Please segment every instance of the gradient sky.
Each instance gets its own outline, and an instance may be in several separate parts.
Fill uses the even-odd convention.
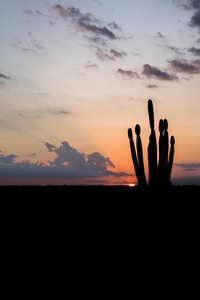
[[[175,135],[175,158],[171,181],[176,184],[200,184],[200,7],[200,0],[75,0],[71,1],[37,0],[0,0],[0,184],[127,184],[136,182],[130,153],[127,129],[139,123],[141,127],[141,136],[143,144],[145,170],[148,178],[147,149],[150,132],[147,109],[147,102],[149,98],[153,99],[156,128],[161,118],[169,120],[169,135]]]

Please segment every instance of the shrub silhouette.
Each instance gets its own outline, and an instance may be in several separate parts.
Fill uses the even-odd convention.
[[[170,152],[169,148],[168,121],[166,119],[162,120],[162,118],[159,123],[159,130],[160,134],[159,139],[159,160],[157,164],[157,146],[156,135],[154,125],[154,117],[153,104],[152,100],[148,100],[148,106],[149,122],[151,130],[151,133],[149,137],[148,154],[149,176],[149,185],[152,186],[160,185],[167,186],[171,184],[170,179],[173,164],[174,154],[174,148],[175,140],[173,136],[171,137],[170,142]],[[133,139],[132,129],[130,127],[128,130],[128,137],[129,137],[131,153],[136,176],[138,181],[139,186],[147,186],[144,169],[143,156],[142,143],[140,135],[141,130],[138,124],[135,127],[135,132],[137,137],[136,142],[137,154],[135,147]]]

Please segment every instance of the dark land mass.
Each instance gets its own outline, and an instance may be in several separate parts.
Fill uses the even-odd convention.
[[[29,199],[32,196],[37,196],[36,200],[64,199],[67,200],[75,199],[76,195],[78,197],[75,201],[80,200],[87,201],[87,199],[100,201],[98,199],[100,196],[102,201],[107,200],[117,200],[115,201],[123,200],[136,201],[141,199],[151,201],[155,199],[166,201],[165,197],[171,197],[167,200],[182,200],[186,199],[189,200],[200,199],[200,186],[180,186],[158,187],[152,188],[148,186],[146,188],[142,188],[138,186],[134,187],[124,186],[84,186],[69,186],[65,185],[61,186],[48,186],[0,186],[1,194],[5,193],[7,196],[10,194],[17,196],[28,196]],[[41,199],[40,196],[44,196]]]
[[[34,240],[40,252],[41,246],[47,241],[50,248],[68,251],[70,247],[79,258],[86,248],[90,254],[98,248],[106,254],[111,244],[115,245],[111,256],[118,250],[131,251],[132,255],[136,249],[146,257],[151,248],[157,253],[170,245],[171,254],[174,250],[174,245],[181,240],[183,245],[180,252],[192,245],[194,241],[198,241],[199,233],[200,207],[200,186],[173,186],[166,188],[157,187],[157,189],[122,186],[14,186],[0,187],[1,196],[0,207],[2,230],[7,240],[14,241],[11,250],[16,248],[21,243],[26,245],[25,250],[34,246]],[[100,258],[102,254],[98,254],[95,260]],[[159,245],[156,251],[154,245]],[[164,261],[168,254],[164,256]]]

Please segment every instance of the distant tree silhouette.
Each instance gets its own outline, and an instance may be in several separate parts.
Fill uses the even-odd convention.
[[[160,134],[159,139],[159,160],[157,164],[157,146],[156,135],[154,125],[154,115],[153,104],[152,100],[148,100],[148,106],[149,122],[151,130],[151,133],[149,137],[148,154],[149,176],[149,185],[154,186],[158,185],[167,186],[171,184],[170,179],[173,164],[174,154],[174,148],[175,140],[173,136],[171,137],[170,142],[170,153],[169,149],[168,121],[165,119],[163,120],[161,119],[159,123],[159,130]],[[146,186],[146,181],[144,169],[143,156],[142,144],[140,134],[141,130],[138,124],[135,127],[135,132],[137,136],[136,144],[137,150],[137,155],[136,152],[135,147],[133,139],[132,129],[130,127],[128,130],[128,137],[129,137],[131,153],[134,167],[139,186]]]

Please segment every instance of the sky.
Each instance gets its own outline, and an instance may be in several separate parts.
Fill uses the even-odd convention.
[[[171,181],[175,184],[200,184],[200,6],[200,0],[58,0],[0,0],[0,185],[27,184],[128,184],[137,182],[132,162],[127,131],[130,127],[134,130],[136,124],[140,124],[146,177],[148,181],[148,169],[147,150],[150,132],[147,107],[148,99],[153,99],[157,140],[159,135],[158,126],[160,119],[168,119],[169,135],[175,136],[175,155]]]

